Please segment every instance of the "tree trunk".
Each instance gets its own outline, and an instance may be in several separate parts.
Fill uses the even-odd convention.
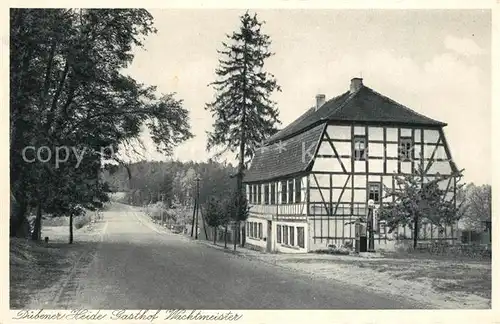
[[[224,240],[224,247],[227,248],[227,236],[228,228],[228,224],[225,225]]]
[[[34,228],[32,234],[32,240],[36,241],[40,240],[41,232],[42,211],[42,207],[40,202],[39,201],[37,208],[37,212],[35,220]]]
[[[214,236],[213,241],[214,245],[216,245],[217,232],[217,228],[215,225],[213,229]]]
[[[413,248],[415,251],[417,247],[418,235],[418,214],[415,214],[414,217],[414,227],[413,244]]]
[[[30,233],[25,231],[25,227],[27,223],[26,215],[27,209],[27,203],[23,200],[19,200],[11,201],[11,211],[12,215],[10,217],[10,237],[20,237],[24,238],[29,237]]]
[[[243,225],[241,227],[241,246],[244,247],[246,242],[246,227],[244,222]]]
[[[69,244],[72,244],[73,242],[73,215],[71,212],[69,220]]]
[[[236,221],[235,225],[234,223],[233,237],[234,251],[236,251],[237,244],[238,240],[239,222],[240,221]]]

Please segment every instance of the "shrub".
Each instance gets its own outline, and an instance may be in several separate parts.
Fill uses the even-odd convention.
[[[322,254],[343,255],[349,255],[350,253],[350,251],[346,249],[342,248],[329,248],[327,249],[321,249],[313,251],[313,253]]]
[[[91,219],[90,215],[87,213],[83,214],[85,215],[75,217],[74,220],[73,224],[76,229],[80,229],[81,228],[87,224],[90,223]]]
[[[62,217],[52,217],[44,218],[42,222],[43,225],[41,226],[67,226],[69,223],[69,217],[65,216],[60,216]]]
[[[345,249],[350,250],[354,250],[354,245],[353,241],[348,241],[344,242],[344,243],[342,247]]]

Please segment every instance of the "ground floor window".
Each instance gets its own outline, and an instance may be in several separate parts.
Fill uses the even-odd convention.
[[[283,228],[283,243],[287,245],[288,243],[288,226],[285,225]]]
[[[299,247],[303,248],[305,247],[304,242],[304,227],[297,227],[297,243]]]
[[[276,236],[277,236],[276,241],[282,244],[301,248],[305,248],[305,226],[295,226],[281,225],[277,225]]]
[[[246,225],[247,229],[246,227],[247,236],[250,238],[255,239],[262,239],[262,223],[258,222],[247,222]]]

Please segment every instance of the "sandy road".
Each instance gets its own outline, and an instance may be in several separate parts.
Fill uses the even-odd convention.
[[[53,308],[134,309],[297,309],[303,308],[322,309],[362,309],[419,308],[411,302],[376,294],[332,280],[316,278],[257,261],[242,258],[195,243],[184,237],[159,230],[141,213],[127,206],[114,204],[112,209],[104,213],[106,224],[98,240],[88,240],[88,253],[83,255],[66,283],[53,301]]]

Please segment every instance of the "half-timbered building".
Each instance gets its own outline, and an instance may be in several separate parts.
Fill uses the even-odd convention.
[[[443,129],[446,124],[418,113],[364,85],[361,78],[353,78],[346,92],[329,100],[323,95],[316,95],[316,105],[303,113],[299,118],[271,137],[257,150],[249,168],[245,174],[246,193],[250,206],[250,215],[245,226],[247,243],[269,251],[292,252],[305,252],[324,248],[332,244],[340,245],[353,242],[355,238],[354,219],[367,216],[367,200],[373,199],[377,207],[391,199],[383,195],[384,187],[395,188],[395,176],[411,173],[421,164],[425,167],[427,180],[434,176],[453,173],[458,170],[452,159]],[[376,225],[375,248],[393,248],[398,240],[412,239],[411,228],[403,227],[389,235],[382,221]],[[419,238],[455,240],[458,235],[456,226],[447,226],[444,232],[430,224],[422,224]],[[449,193],[449,199],[453,199],[457,180],[450,178],[439,185]]]

